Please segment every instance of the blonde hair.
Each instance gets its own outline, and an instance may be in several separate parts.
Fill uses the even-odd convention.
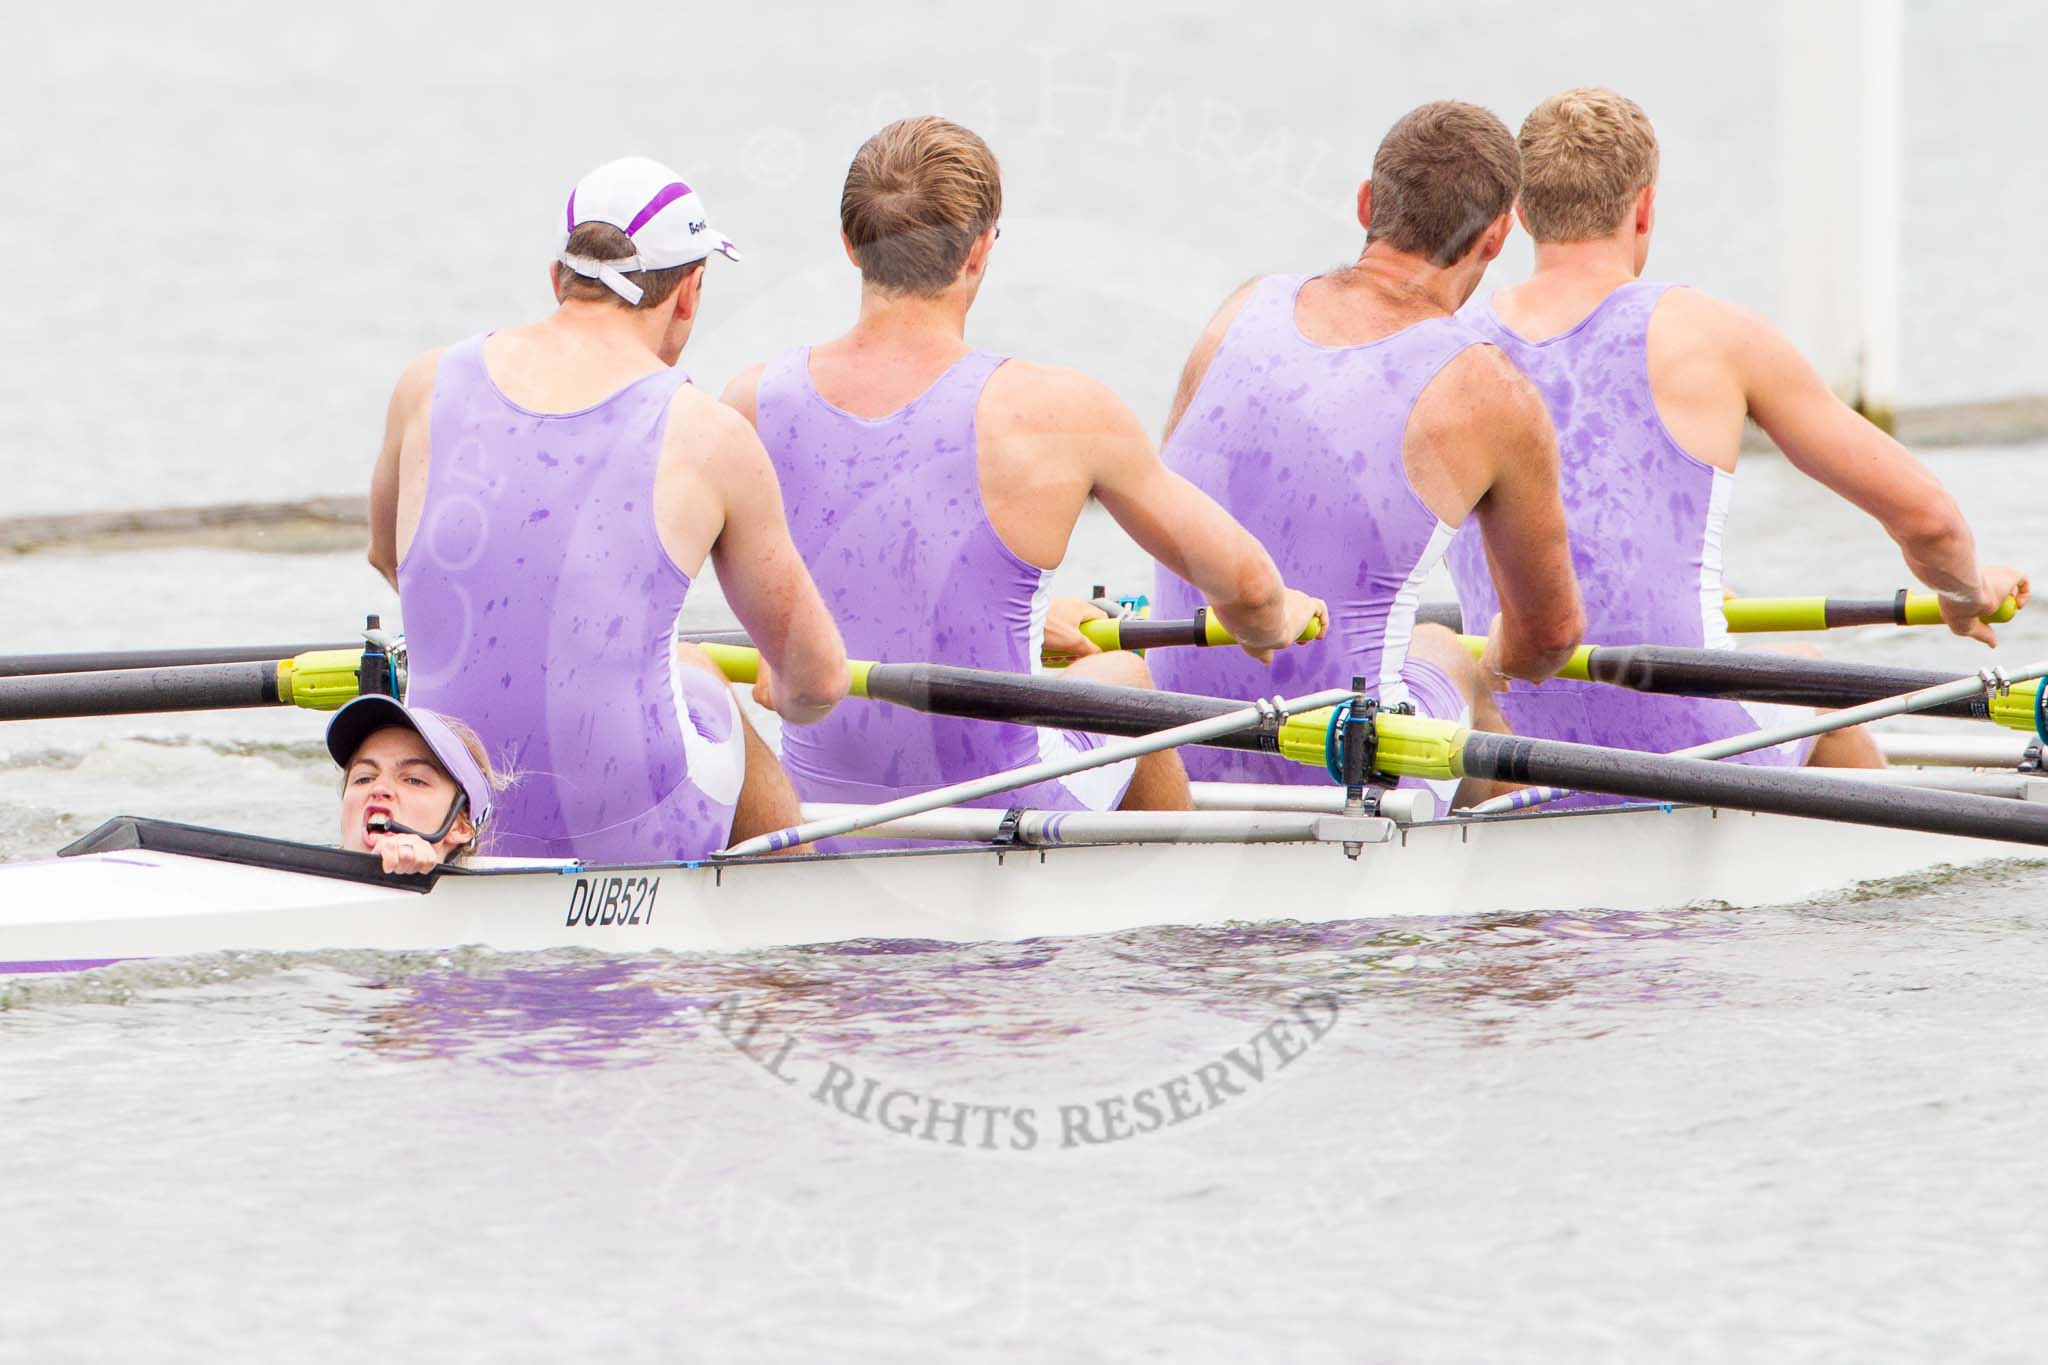
[[[942,293],[958,277],[974,241],[997,222],[1002,206],[1000,168],[989,146],[974,132],[937,116],[918,116],[893,122],[867,140],[853,158],[842,191],[841,224],[866,282],[891,291],[926,296]]]
[[[501,793],[517,779],[509,769],[502,771],[494,764],[484,742],[466,723],[444,713],[435,713],[463,745],[476,764],[492,794]],[[473,834],[469,841],[455,849],[447,861],[459,861],[474,853],[479,854],[487,852],[492,833],[490,828],[477,820],[474,812],[470,812]]]
[[[1620,226],[1638,192],[1656,182],[1660,156],[1654,129],[1639,105],[1608,88],[1581,86],[1543,100],[1525,119],[1519,136],[1524,172],[1520,206],[1529,231],[1538,242],[1572,242],[1604,237]]]

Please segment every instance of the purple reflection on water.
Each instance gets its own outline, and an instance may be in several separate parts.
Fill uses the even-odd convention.
[[[422,974],[393,989],[406,992],[406,998],[372,1010],[365,1044],[377,1051],[421,1058],[473,1054],[499,1064],[590,1067],[644,1064],[653,1057],[634,1053],[655,1034],[675,1030],[692,1037],[708,1023],[704,1012],[717,998],[663,989],[660,977],[640,962],[616,960],[596,963],[514,969],[486,977],[443,972]]]
[[[509,967],[487,974],[425,973],[388,988],[388,1002],[369,1011],[364,1047],[409,1059],[465,1056],[494,1065],[587,1068],[649,1065],[664,1044],[802,1034],[806,1046],[833,1056],[885,1045],[893,1057],[952,1052],[963,1046],[1041,1047],[1102,1028],[1102,1013],[1071,1009],[1073,993],[1101,992],[1098,1007],[1142,1011],[1149,997],[1252,1018],[1307,989],[1328,993],[1371,1011],[1398,1003],[1495,1029],[1501,1007],[1591,1009],[1677,998],[1708,1006],[1720,998],[1720,980],[1678,947],[1683,941],[1742,934],[1744,916],[1706,911],[1655,914],[1577,911],[1474,919],[1366,920],[1160,928],[1102,937],[966,945],[880,940],[799,950],[774,961],[753,955],[680,961],[617,959]]]

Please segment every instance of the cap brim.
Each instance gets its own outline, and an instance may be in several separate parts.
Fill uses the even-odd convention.
[[[492,811],[492,788],[468,747],[441,716],[423,708],[409,713],[414,727],[440,760],[443,766],[468,796],[469,810],[473,824],[480,827],[486,823]]]
[[[492,811],[492,789],[467,747],[437,714],[423,709],[414,713],[391,697],[376,693],[356,698],[337,711],[327,730],[327,748],[337,765],[345,769],[365,740],[380,730],[393,727],[407,728],[420,736],[442,767],[467,795],[472,823],[482,827]]]
[[[361,744],[376,731],[393,726],[419,730],[405,708],[393,698],[380,694],[358,696],[335,713],[326,732],[327,749],[337,766],[346,768]]]

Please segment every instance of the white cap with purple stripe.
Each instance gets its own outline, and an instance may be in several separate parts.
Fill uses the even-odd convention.
[[[700,198],[671,168],[646,157],[627,157],[609,162],[586,175],[571,192],[565,213],[566,225],[559,262],[577,274],[600,281],[630,304],[638,304],[644,291],[624,276],[630,272],[670,269],[703,260],[716,251],[736,261],[741,258],[734,244],[709,224]],[[604,222],[620,229],[634,242],[635,256],[602,260],[568,253],[567,240],[577,227],[588,222]]]

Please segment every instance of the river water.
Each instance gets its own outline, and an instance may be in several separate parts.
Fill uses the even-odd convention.
[[[0,986],[0,1360],[432,1360],[2037,1361],[2046,1338],[2048,871],[2018,863],[1772,908],[1635,915],[1582,906],[1504,920],[1482,906],[1313,926],[1276,922],[997,945],[870,944],[714,957],[215,955]],[[553,212],[576,172],[630,145],[682,162],[749,259],[714,278],[713,315],[687,361],[704,382],[835,324],[853,296],[829,237],[838,169],[866,130],[933,104],[989,132],[1009,171],[1008,268],[977,312],[984,344],[1088,366],[1155,420],[1192,329],[1244,275],[1344,256],[1343,200],[1375,133],[1415,100],[1456,92],[1513,114],[1556,85],[1606,79],[1640,92],[1665,132],[1668,270],[1768,308],[1773,299],[1770,70],[1749,76],[1767,5],[1466,5],[1237,12],[1057,4],[961,21],[947,9],[611,7],[600,19],[506,6],[21,10],[0,115],[14,299],[0,320],[0,516],[360,492],[389,382],[412,351],[532,310]],[[311,715],[244,713],[19,724],[0,732],[0,859],[37,856],[123,811],[316,839],[333,837],[337,791]],[[11,651],[339,638],[395,603],[355,550],[171,543],[43,551],[0,566]],[[2024,221],[2037,187],[1971,138],[2025,83],[1959,74],[2021,60],[2032,8],[1990,4],[1968,26],[1913,5],[1912,141],[1926,173],[1909,237]],[[1732,582],[1748,592],[1884,592],[1904,581],[1888,541],[1772,456],[1743,468],[1728,553]],[[1988,281],[1964,269],[1980,250],[1914,272],[1906,383],[1920,401],[2035,391],[2043,355],[2021,316],[2031,259]],[[2036,556],[2048,447],[1930,451],[1995,557]],[[1069,1141],[1062,1110],[1118,1096],[1169,1105],[1221,1064],[1243,1093],[1128,1141]],[[1126,539],[1091,513],[1059,586],[1144,587],[1150,572]],[[1930,633],[1871,628],[1827,641],[1839,656],[1968,669],[1983,651]],[[858,1098],[868,1086],[979,1105],[966,1143]],[[2047,616],[2011,627],[2003,659],[2048,654]],[[714,587],[692,601],[688,625],[726,621]]]
[[[1213,1359],[1239,1361],[2033,1361],[2042,1339],[2048,1002],[2048,870],[2016,864],[1785,907],[1640,915],[1577,907],[1525,918],[1466,913],[983,945],[876,944],[714,957],[218,955],[0,986],[0,1358],[542,1360]],[[0,739],[0,856],[30,856],[120,811],[331,838],[337,788],[308,715],[243,714],[17,725]],[[9,569],[9,592],[62,595],[92,639],[150,621],[135,643],[288,636],[381,600],[354,556],[156,550],[24,558]],[[1889,545],[1768,457],[1744,468],[1731,561],[1760,588],[1894,582]],[[1301,1053],[1228,1102],[1126,1142],[1065,1142],[1061,1110],[1166,1087],[1258,1045],[1280,1019]],[[2023,550],[2048,451],[1935,452],[1994,547]],[[1872,628],[1829,642],[1843,655],[1967,667],[1982,651],[1921,632]],[[1091,517],[1075,557],[1112,582],[1143,582],[1133,548]],[[978,1106],[962,1147],[916,1107],[929,1096]],[[2044,654],[2048,631],[2023,618],[2004,657]],[[1030,1144],[996,1109],[1039,1116]],[[859,1106],[867,1084],[914,1098]]]

